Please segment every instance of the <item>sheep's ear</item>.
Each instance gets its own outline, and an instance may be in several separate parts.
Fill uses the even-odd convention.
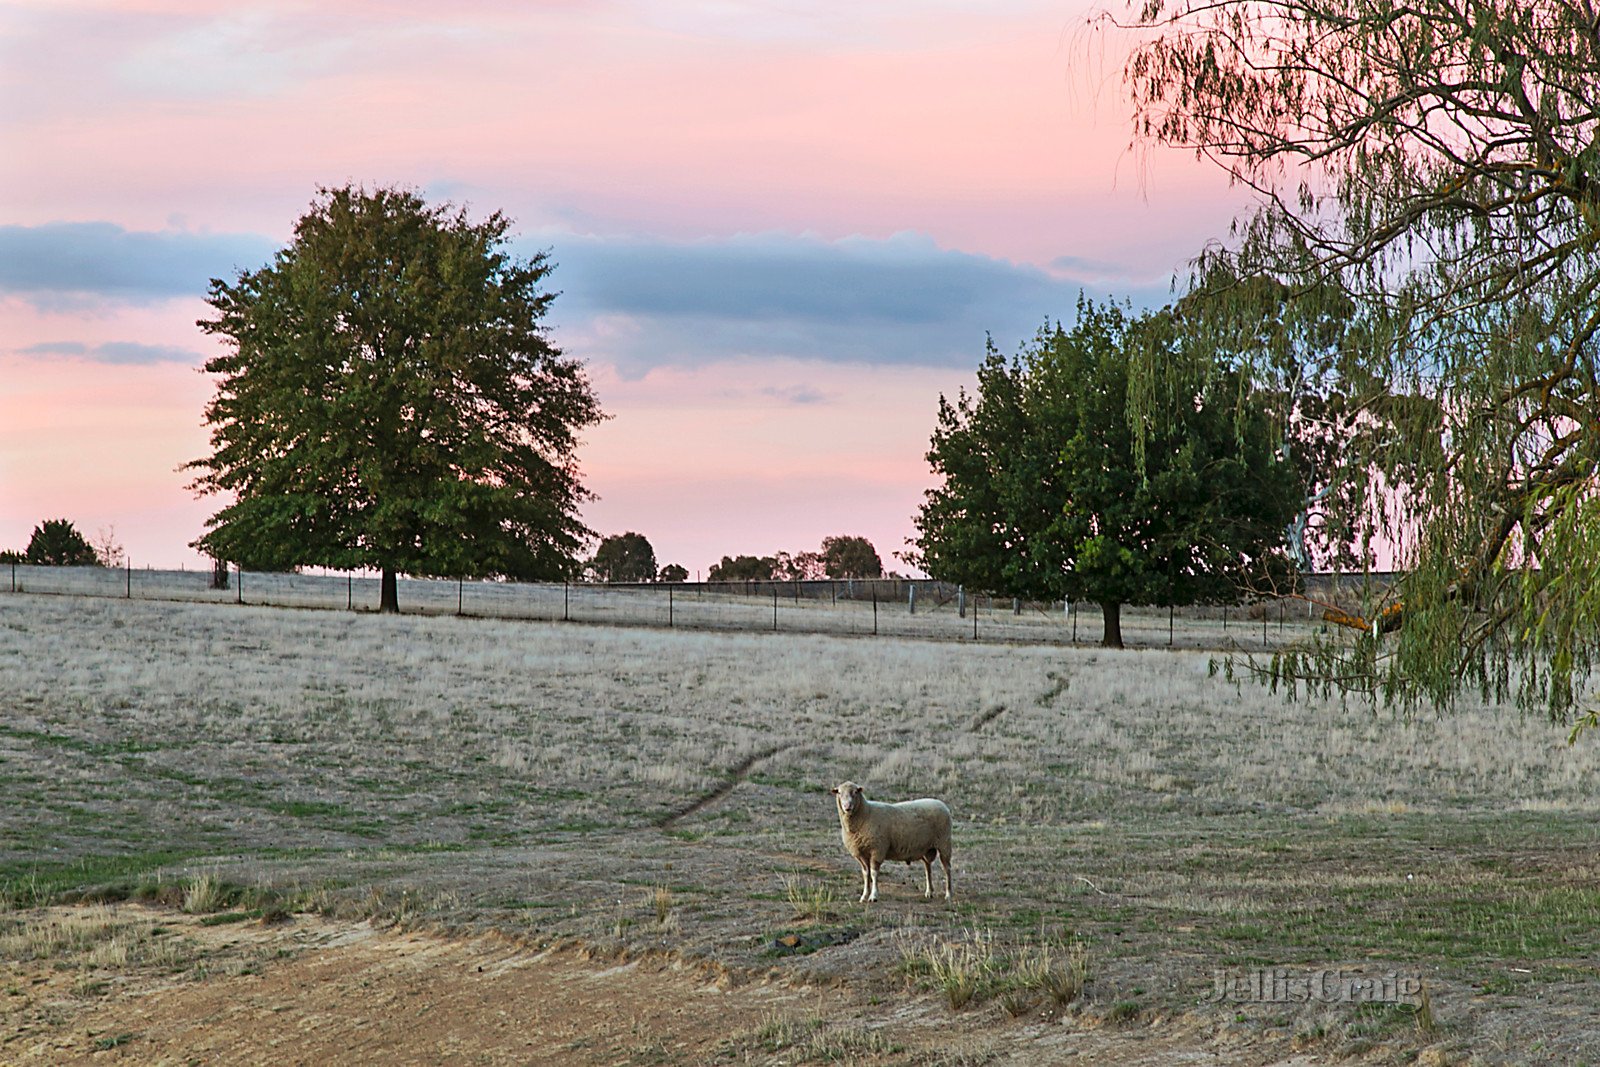
[[[829,794],[837,795],[838,791],[837,786],[829,789]]]

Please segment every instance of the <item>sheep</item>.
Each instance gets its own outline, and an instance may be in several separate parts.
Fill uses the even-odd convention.
[[[937,856],[943,865],[945,877],[945,900],[951,900],[951,816],[948,807],[938,799],[920,799],[896,803],[873,802],[865,798],[863,788],[848,780],[831,790],[835,798],[844,846],[860,865],[863,877],[863,890],[858,902],[876,902],[878,871],[884,861],[903,861],[910,864],[919,859],[925,864],[925,899],[931,899],[933,892],[931,876],[933,858]]]

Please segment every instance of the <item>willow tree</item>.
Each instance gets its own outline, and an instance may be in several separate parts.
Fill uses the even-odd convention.
[[[586,498],[575,461],[577,433],[602,417],[581,363],[553,346],[542,322],[554,296],[543,285],[553,267],[542,253],[520,260],[506,250],[509,220],[497,213],[473,223],[462,210],[428,204],[408,190],[327,189],[296,224],[292,241],[265,268],[241,271],[233,282],[213,279],[208,300],[216,314],[198,325],[227,344],[204,368],[220,380],[205,413],[214,452],[192,464],[197,492],[231,497],[194,545],[208,555],[265,570],[311,565],[381,570],[381,610],[398,611],[396,574],[554,579],[577,573],[579,548],[591,534],[575,514]]]
[[[1587,0],[1150,0],[1131,6],[1121,24],[1139,34],[1125,69],[1139,143],[1191,149],[1258,193],[1258,208],[1236,225],[1234,240],[1200,258],[1196,277],[1272,278],[1303,300],[1346,299],[1363,326],[1347,386],[1354,411],[1374,410],[1387,396],[1411,399],[1401,431],[1348,452],[1344,477],[1364,483],[1346,518],[1396,554],[1403,576],[1360,620],[1364,637],[1300,648],[1272,664],[1274,677],[1447,706],[1467,687],[1569,717],[1600,637],[1600,509],[1600,359],[1600,9]],[[1223,284],[1208,293],[1220,308],[1238,300],[1238,287]]]

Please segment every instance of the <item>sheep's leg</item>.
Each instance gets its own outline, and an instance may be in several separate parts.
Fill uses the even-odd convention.
[[[862,892],[857,902],[866,902],[868,898],[868,894],[870,885],[870,869],[868,861],[858,856],[857,859],[862,872],[863,882]]]
[[[945,879],[945,898],[948,902],[953,899],[952,888],[952,873],[950,853],[946,850],[942,850],[937,854],[944,869]],[[929,866],[931,880],[931,862]],[[930,897],[931,895],[931,884],[930,886]]]
[[[925,854],[921,859],[925,866],[925,899],[931,899],[932,895],[931,868],[932,864],[931,859]]]
[[[878,881],[878,877],[881,861],[874,857],[869,862],[870,879],[871,887],[870,893],[867,899],[868,902],[876,902],[877,898]]]

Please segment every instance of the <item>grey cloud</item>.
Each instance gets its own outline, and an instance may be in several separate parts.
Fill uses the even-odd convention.
[[[804,386],[769,386],[759,390],[759,394],[786,406],[812,406],[830,402],[834,398],[819,390]]]
[[[88,346],[78,342],[49,342],[36,344],[20,349],[20,354],[29,355],[51,355],[84,356],[88,351]]]
[[[206,358],[198,352],[172,346],[152,345],[134,342],[109,342],[91,346],[76,341],[38,343],[18,350],[19,354],[37,356],[61,356],[84,359],[99,363],[129,365],[146,365],[164,362],[175,362],[199,366]]]
[[[1097,299],[1131,300],[1138,308],[1169,302],[1166,282],[1132,285],[1115,267],[1062,256],[1047,270],[977,254],[939,248],[929,236],[906,233],[883,239],[856,237],[830,241],[813,236],[772,233],[693,241],[543,233],[519,242],[523,252],[549,247],[559,267],[552,283],[563,292],[550,317],[557,340],[575,355],[615,364],[623,375],[638,376],[657,366],[699,364],[728,358],[781,356],[830,362],[971,368],[981,358],[986,334],[1008,352],[1050,320],[1071,317],[1080,290]],[[140,303],[205,294],[209,279],[269,263],[277,244],[262,235],[130,231],[109,222],[0,226],[0,294],[15,294],[41,306],[91,305],[108,300]],[[74,349],[38,346],[34,354],[77,356],[108,362],[202,361],[198,355],[175,349],[126,344]]]
[[[36,226],[0,225],[0,293],[13,293],[38,302],[57,302],[68,296],[90,296],[133,302],[148,302],[176,297],[204,295],[211,277],[229,277],[238,268],[260,266],[269,260],[278,245],[270,239],[254,234],[200,234],[178,231],[130,231],[108,222],[67,223],[59,222]]]
[[[563,294],[552,313],[559,331],[569,328],[583,347],[573,352],[615,362],[625,374],[641,374],[652,366],[704,362],[735,356],[783,356],[839,362],[971,367],[981,358],[986,333],[1005,351],[1033,335],[1048,320],[1070,317],[1081,290],[1096,299],[1130,299],[1139,307],[1164,304],[1167,286],[1127,286],[1077,264],[1081,277],[1065,278],[1031,266],[939,247],[925,235],[900,234],[883,240],[856,237],[835,241],[783,233],[686,242],[548,234],[537,244],[550,249],[559,267],[553,279]]]

